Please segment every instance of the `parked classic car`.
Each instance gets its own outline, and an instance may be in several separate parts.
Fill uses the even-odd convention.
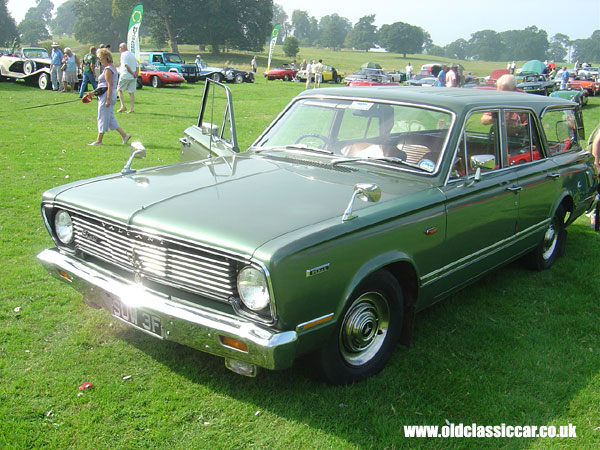
[[[582,88],[580,84],[573,82],[571,82],[566,84],[566,89],[560,89],[555,91],[550,94],[550,96],[560,98],[566,99],[579,104],[581,107],[585,106],[588,102],[588,94],[586,90]]]
[[[51,89],[50,73],[51,61],[46,49],[34,47],[26,47],[17,51],[4,53],[0,57],[0,82],[3,78],[22,79],[28,84],[37,84],[40,89]]]
[[[468,285],[497,267],[524,256],[534,269],[548,269],[565,249],[566,227],[594,205],[598,181],[592,155],[582,149],[582,124],[579,106],[561,99],[476,89],[386,88],[325,88],[305,91],[296,97],[244,153],[239,153],[231,93],[227,87],[211,80],[206,83],[199,118],[181,140],[181,163],[137,170],[130,168],[134,157],[146,151],[138,146],[121,172],[48,189],[42,196],[41,216],[56,246],[37,255],[50,274],[82,293],[88,305],[106,308],[114,317],[159,339],[171,340],[224,358],[228,368],[240,374],[255,376],[258,368],[285,369],[302,355],[330,383],[351,383],[381,371],[399,339],[408,344],[414,331],[415,313]],[[513,163],[515,155],[528,155],[523,163]]]
[[[141,89],[143,85],[150,85],[155,88],[161,87],[164,85],[169,85],[178,86],[186,80],[179,72],[167,72],[160,70],[156,67],[145,63],[140,63],[140,70],[137,81],[137,88]]]
[[[323,82],[330,82],[340,84],[344,78],[344,74],[337,71],[333,66],[329,65],[323,65]],[[306,81],[307,77],[307,70],[301,70],[297,72],[296,77],[298,79],[301,81]],[[314,71],[311,75],[311,80],[315,81],[314,80]]]
[[[421,77],[417,76],[417,77],[411,79],[406,82],[407,87],[408,86],[417,86],[432,87],[436,85],[438,81],[439,80],[435,77],[431,76],[427,76]]]
[[[600,91],[600,82],[594,77],[587,77],[578,75],[571,83],[571,84],[580,86],[586,91],[589,96],[593,96],[597,95]]]
[[[385,83],[391,82],[392,78],[382,69],[378,68],[361,68],[356,72],[346,76],[343,81],[347,85],[355,81],[373,81]]]
[[[542,74],[529,74],[523,73],[517,76],[517,87],[524,92],[532,94],[543,95],[547,95],[555,89],[555,83]]]
[[[246,82],[249,83],[254,83],[255,80],[254,75],[252,72],[237,69],[229,67],[224,69],[224,81],[231,83],[238,83],[238,84]]]
[[[184,77],[187,82],[194,83],[200,79],[196,64],[186,64],[185,62],[178,53],[159,51],[145,51],[140,53],[140,63],[144,63],[153,65],[159,70],[171,72],[178,72]]]
[[[289,81],[293,80],[296,76],[298,69],[294,67],[290,64],[282,64],[282,66],[277,68],[273,68],[268,71],[262,74],[269,80],[282,79],[280,80]]]

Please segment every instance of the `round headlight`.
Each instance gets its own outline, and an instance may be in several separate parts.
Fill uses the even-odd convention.
[[[251,266],[246,266],[238,273],[237,284],[238,290],[241,299],[245,306],[254,311],[259,311],[268,306],[270,299],[266,278],[263,272]]]
[[[66,245],[70,244],[73,240],[73,226],[71,218],[69,214],[65,210],[61,210],[57,212],[54,222],[56,234],[58,238],[62,243]]]

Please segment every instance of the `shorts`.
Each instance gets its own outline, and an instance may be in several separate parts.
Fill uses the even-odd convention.
[[[119,91],[126,91],[132,94],[135,93],[136,89],[137,80],[135,78],[127,79],[119,78],[117,89]]]
[[[323,81],[323,74],[321,73],[316,73],[315,76],[315,82],[318,83],[322,83]]]

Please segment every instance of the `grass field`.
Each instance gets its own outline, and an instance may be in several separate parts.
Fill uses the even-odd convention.
[[[145,449],[150,448],[253,449],[548,448],[594,449],[600,447],[600,297],[599,268],[600,240],[583,217],[569,228],[566,254],[549,271],[531,272],[515,262],[418,315],[412,348],[398,347],[383,373],[353,386],[330,387],[312,379],[302,362],[285,372],[263,372],[255,380],[229,373],[221,359],[168,342],[161,342],[125,326],[105,312],[86,307],[77,293],[50,277],[36,261],[36,253],[52,245],[38,211],[42,191],[71,181],[119,171],[130,154],[115,131],[106,134],[104,147],[86,147],[96,136],[96,104],[81,104],[76,95],[44,92],[21,83],[0,82],[0,186],[2,203],[0,257],[4,267],[0,291],[0,448],[42,448]],[[136,114],[118,115],[119,124],[147,147],[148,159],[134,161],[134,168],[177,162],[182,131],[196,120],[204,83],[157,90],[147,87],[136,93]],[[244,149],[302,88],[301,83],[267,82],[260,76],[255,84],[232,85],[240,145]],[[405,439],[403,425],[442,425],[446,422],[485,425],[577,425],[577,439]],[[600,96],[583,110],[587,131],[600,121]],[[346,52],[322,55],[332,63]],[[84,381],[94,386],[82,392],[77,389]]]

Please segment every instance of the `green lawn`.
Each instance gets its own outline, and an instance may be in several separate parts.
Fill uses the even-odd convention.
[[[14,81],[0,83],[0,196],[2,204],[0,257],[4,267],[0,291],[0,448],[104,448],[287,449],[500,448],[599,448],[600,442],[600,296],[599,270],[600,238],[582,217],[569,230],[566,254],[549,271],[531,272],[515,262],[418,315],[412,348],[398,347],[387,367],[379,375],[352,386],[332,387],[313,380],[302,362],[285,372],[262,372],[255,380],[229,373],[221,359],[168,342],[160,342],[113,319],[108,313],[86,307],[77,293],[49,276],[36,261],[36,253],[52,245],[38,210],[43,190],[71,181],[119,171],[130,154],[115,131],[106,134],[104,147],[87,147],[96,135],[96,103],[82,104],[75,94],[47,93]],[[196,120],[204,83],[155,90],[147,86],[136,94],[136,114],[118,114],[119,124],[147,147],[147,159],[134,161],[134,168],[177,162],[182,131]],[[231,85],[241,147],[246,148],[303,86],[299,83],[267,82],[260,76],[255,84]],[[577,425],[577,439],[404,439],[403,425],[442,425],[446,422],[484,425]],[[322,58],[345,69],[370,58],[356,52],[326,53]],[[600,96],[583,110],[588,132],[600,121]],[[389,54],[391,69],[405,66],[405,60]],[[84,381],[94,385],[83,393],[77,389]]]

